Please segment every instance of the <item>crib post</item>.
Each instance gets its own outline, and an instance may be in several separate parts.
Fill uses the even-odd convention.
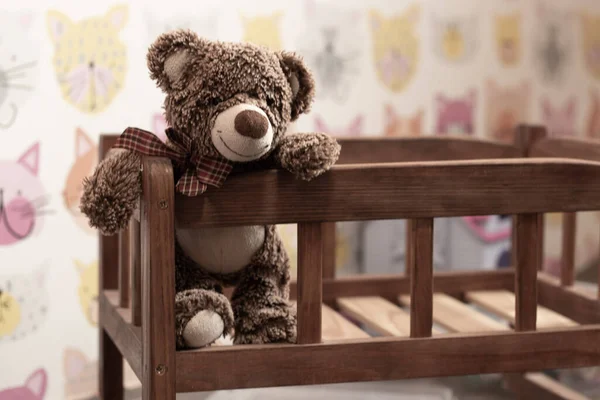
[[[530,213],[532,214],[518,214],[516,220],[516,252],[515,291],[516,299],[515,322],[515,329],[518,331],[532,331],[536,329],[537,311],[537,273],[540,260],[538,247],[541,245],[539,235],[539,214]]]
[[[531,150],[534,144],[548,135],[545,127],[540,125],[534,125],[520,124],[515,127],[514,145],[521,150],[521,157],[530,157]],[[540,262],[538,264],[538,270],[543,270],[544,250],[543,246],[544,240],[544,227],[545,223],[544,218],[544,214],[540,213],[538,216],[538,235],[540,243],[541,244],[538,249]],[[517,264],[517,253],[516,244],[517,246],[516,232],[517,216],[513,216],[512,221],[512,242],[511,246],[512,264],[515,268]]]
[[[98,387],[100,400],[123,400],[123,357],[113,341],[104,329],[103,313],[99,312],[99,357],[98,361],[99,375]],[[119,235],[105,236],[99,233],[99,294],[103,294],[104,290],[113,290],[118,289],[119,283],[118,265],[119,261]],[[102,160],[110,148],[109,140],[105,137],[101,137],[99,145],[99,159]]]
[[[141,205],[141,248],[142,300],[142,379],[142,400],[175,400],[176,387],[175,382],[176,371],[175,346],[175,320],[174,316],[175,284],[174,182],[172,166],[169,160],[155,157],[143,157],[142,182],[143,193]]]
[[[577,213],[573,212],[568,213],[563,213],[562,239],[561,262],[561,286],[572,286],[574,282],[575,268],[574,269],[576,228],[576,221]]]
[[[119,304],[121,308],[129,308],[129,297],[130,293],[129,289],[130,265],[130,242],[129,227],[132,223],[130,220],[130,225],[123,231],[119,233],[119,260],[118,264],[119,272],[119,279],[118,283],[119,289]]]
[[[317,343],[321,342],[322,318],[321,314],[322,300],[322,281],[323,243],[324,223],[298,223],[298,272],[297,295],[297,344],[304,344]]]
[[[410,248],[407,248],[410,256],[406,258],[407,262],[407,271],[410,271],[411,285],[410,317],[411,327],[411,337],[430,337],[432,333],[433,295],[433,226],[434,220],[431,218],[416,219],[408,220],[408,230],[407,241],[410,242]]]
[[[130,222],[129,228],[130,254],[130,272],[131,294],[131,303],[132,323],[136,326],[141,326],[142,317],[141,314],[141,259],[140,236],[140,222],[134,218]]]

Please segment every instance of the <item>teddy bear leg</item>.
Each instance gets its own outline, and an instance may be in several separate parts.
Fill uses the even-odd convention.
[[[248,266],[245,271],[244,276],[236,287],[232,299],[232,305],[235,317],[235,344],[255,344],[285,342],[293,344],[296,340],[296,310],[288,301],[288,293],[289,272],[285,271],[283,275],[275,273],[278,269],[277,267],[257,266]]]
[[[199,348],[207,346],[213,343],[222,336],[232,334],[234,320],[231,306],[227,298],[222,294],[211,290],[201,289],[190,289],[177,293],[175,303],[176,335],[177,349],[190,348]]]

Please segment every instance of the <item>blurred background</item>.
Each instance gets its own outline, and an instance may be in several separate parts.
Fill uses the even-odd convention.
[[[206,37],[231,41],[248,41],[279,49],[295,50],[303,55],[317,79],[316,101],[311,111],[289,128],[295,132],[324,131],[337,136],[371,136],[468,135],[506,141],[512,140],[510,127],[519,122],[546,124],[551,135],[600,137],[600,3],[593,0],[559,1],[478,0],[393,0],[185,1],[132,0],[128,1],[0,0],[0,400],[4,388],[29,387],[38,399],[86,399],[94,396],[97,353],[97,235],[78,211],[82,178],[92,173],[97,161],[97,144],[100,133],[119,133],[131,125],[164,135],[165,123],[161,113],[163,95],[148,78],[145,58],[147,47],[159,33],[176,28],[189,28]],[[506,267],[510,259],[510,217],[448,218],[436,221],[434,262],[437,269],[492,269]],[[404,268],[404,221],[376,221],[338,224],[337,274],[401,272]],[[577,271],[581,280],[595,280],[600,236],[598,213],[578,214]],[[554,274],[559,270],[561,215],[546,215],[545,268]],[[279,226],[290,254],[295,259],[295,226]]]

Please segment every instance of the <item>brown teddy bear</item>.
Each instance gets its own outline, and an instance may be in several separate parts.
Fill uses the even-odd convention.
[[[199,195],[210,186],[219,187],[228,175],[253,169],[282,167],[304,181],[315,178],[330,168],[339,158],[340,146],[333,138],[321,133],[284,135],[289,123],[308,111],[314,95],[314,81],[303,61],[293,53],[272,51],[249,43],[232,43],[206,40],[187,30],[177,30],[159,36],[149,49],[147,59],[150,75],[167,96],[164,103],[166,119],[169,125],[167,145],[156,143],[148,132],[130,128],[125,131],[106,159],[100,163],[92,176],[85,180],[81,209],[92,225],[106,235],[116,234],[127,225],[138,203],[141,192],[140,154],[166,155],[173,159],[177,191],[187,195]],[[178,348],[198,348],[212,344],[223,335],[233,335],[235,344],[290,342],[296,341],[296,312],[289,302],[289,260],[274,226],[242,226],[224,228],[176,229],[176,336]],[[236,285],[230,302],[222,293],[222,285]]]

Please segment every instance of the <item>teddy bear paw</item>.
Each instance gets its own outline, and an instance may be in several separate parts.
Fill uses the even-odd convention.
[[[341,147],[335,139],[323,133],[305,133],[291,135],[284,137],[279,154],[279,158],[283,166],[297,177],[303,180],[310,180],[322,174],[331,168],[339,158]]]
[[[262,308],[249,313],[247,319],[236,324],[236,331],[234,339],[234,344],[255,344],[278,343],[296,343],[296,309],[286,304],[286,306],[271,308]]]
[[[212,344],[222,337],[232,334],[233,328],[233,314],[228,299],[222,294],[212,291],[201,289],[190,289],[176,294],[175,307],[177,348],[201,348]]]
[[[216,341],[223,335],[224,323],[220,315],[211,310],[202,310],[190,319],[183,331],[183,339],[187,347],[194,348],[198,348],[206,346]]]

